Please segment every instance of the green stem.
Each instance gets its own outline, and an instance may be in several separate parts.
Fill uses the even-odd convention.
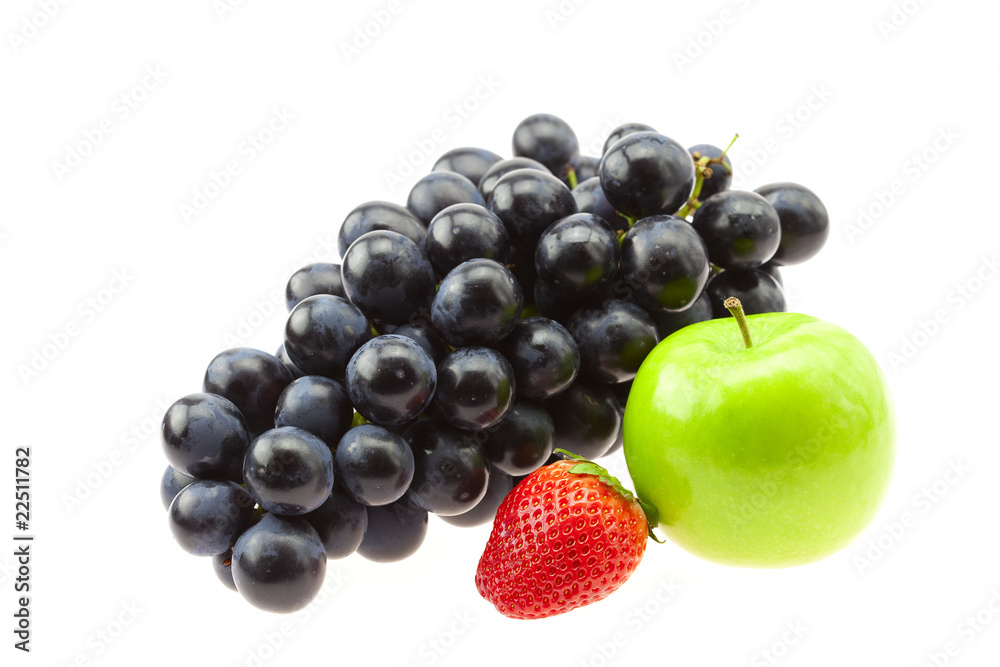
[[[577,176],[575,169],[571,166],[567,166],[567,178],[571,190],[576,188],[578,184]]]
[[[734,317],[738,325],[747,349],[751,348],[753,344],[744,311],[741,303],[739,299],[735,297],[730,297],[725,300],[724,305]]]

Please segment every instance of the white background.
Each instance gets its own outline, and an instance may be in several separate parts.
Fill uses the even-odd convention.
[[[492,665],[543,664],[843,665],[995,664],[1000,651],[1000,538],[997,530],[996,327],[998,223],[995,206],[997,5],[984,2],[870,2],[716,1],[702,3],[406,0],[358,53],[343,51],[388,0],[349,3],[52,1],[48,19],[36,0],[5,0],[0,18],[0,286],[3,302],[3,466],[0,509],[0,662],[6,665],[265,664]],[[731,153],[743,189],[783,179],[803,183],[823,197],[832,219],[831,239],[817,259],[784,272],[792,309],[836,322],[859,336],[882,363],[893,387],[899,418],[898,463],[882,513],[855,544],[819,563],[789,570],[747,571],[706,563],[671,545],[651,546],[638,572],[617,594],[596,605],[545,621],[517,622],[503,618],[477,595],[472,577],[489,528],[459,530],[433,518],[420,553],[401,564],[374,565],[358,557],[329,562],[329,587],[309,612],[281,618],[259,612],[217,582],[209,561],[185,554],[169,535],[157,488],[165,462],[156,430],[165,405],[199,388],[204,367],[215,354],[239,341],[270,351],[280,342],[284,307],[271,301],[292,270],[309,258],[330,259],[339,223],[355,204],[376,198],[404,202],[408,188],[434,161],[412,152],[430,139],[433,153],[469,144],[509,155],[511,131],[521,118],[539,111],[555,113],[573,124],[587,153],[597,152],[609,128],[626,121],[645,122],[686,145],[740,138]],[[13,448],[32,448],[32,655],[13,650]],[[277,110],[294,118],[257,152],[244,143],[267,127]],[[224,188],[212,189],[212,176],[234,159],[240,171]],[[422,163],[393,188],[385,177],[409,160]],[[206,191],[213,196],[196,216],[181,213]]]

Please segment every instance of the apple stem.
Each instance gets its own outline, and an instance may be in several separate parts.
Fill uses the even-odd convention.
[[[734,317],[738,325],[747,349],[751,348],[753,344],[748,325],[742,305],[739,299],[735,297],[730,297],[725,300],[724,305]]]

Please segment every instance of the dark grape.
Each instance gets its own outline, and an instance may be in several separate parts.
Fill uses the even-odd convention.
[[[267,431],[252,442],[247,452],[244,464],[244,477],[247,490],[265,511],[284,515],[300,515],[315,510],[329,497],[334,481],[333,456],[327,445],[316,436],[300,428],[285,426]]]
[[[444,342],[428,320],[416,318],[409,323],[390,328],[389,333],[409,338],[414,341],[424,349],[435,364],[439,363],[447,353]]]
[[[234,591],[237,590],[232,573],[232,549],[230,548],[225,552],[212,557],[213,563],[213,568],[219,580],[228,588]]]
[[[306,607],[314,598],[322,586],[326,570],[326,550],[315,529],[301,517],[285,517],[266,513],[257,524],[245,532],[237,541],[233,550],[232,571],[237,590],[252,605],[265,610],[280,613],[290,613]]]
[[[491,466],[491,476],[499,471],[515,476],[528,474],[544,464],[554,449],[555,427],[552,418],[543,407],[525,402],[517,402],[511,408],[503,420],[486,431],[482,446]]]
[[[509,159],[503,160],[492,165],[483,176],[478,185],[478,188],[486,201],[489,202],[494,189],[498,181],[506,174],[519,169],[530,169],[539,171],[548,174],[552,174],[545,166],[538,161],[523,157],[515,157]]]
[[[276,407],[275,426],[292,426],[301,428],[315,435],[324,441],[332,449],[351,426],[354,410],[346,391],[337,381],[321,376],[305,376],[292,382],[281,395]]]
[[[459,174],[467,178],[474,184],[478,184],[490,167],[494,164],[502,160],[501,156],[485,149],[468,147],[462,147],[450,150],[443,154],[432,167],[432,171],[451,171]]]
[[[590,156],[576,155],[569,160],[560,170],[558,174],[559,179],[571,189],[575,188],[580,183],[597,175],[600,162],[600,158]]]
[[[538,242],[535,254],[536,271],[557,296],[575,299],[593,295],[610,284],[617,271],[619,262],[619,244],[615,231],[602,219],[590,213],[576,213],[553,223],[543,232]]]
[[[709,258],[704,242],[685,220],[669,215],[657,215],[638,221],[624,237],[621,248],[621,276],[630,295],[642,306],[651,311],[674,311],[683,310],[690,306],[703,290],[710,273]]]
[[[285,349],[284,341],[279,346],[274,355],[284,364],[291,374],[293,379],[297,379],[306,375],[305,373],[292,362]]]
[[[343,298],[330,295],[316,295],[305,299],[296,306],[289,315],[285,327],[285,349],[293,363],[305,373],[337,379],[342,378],[347,362],[359,347],[372,338],[370,325],[364,314],[357,306]]]
[[[578,380],[565,391],[545,402],[544,406],[551,415],[556,428],[555,447],[592,460],[604,455],[615,443],[621,422],[621,417],[617,400],[611,389],[606,385],[585,383]]]
[[[723,155],[722,149],[710,144],[698,144],[687,149],[696,163],[702,156],[711,159],[722,158],[722,163],[713,163],[708,166],[711,171],[711,175],[703,180],[701,190],[698,196],[699,201],[703,202],[714,194],[728,190],[732,182],[732,165],[728,155]]]
[[[414,473],[414,456],[406,440],[401,436],[375,425],[361,425],[350,430],[341,440],[335,452],[336,473],[340,482],[353,499],[366,506],[379,506],[394,502],[403,496],[409,487]]]
[[[534,317],[520,320],[501,344],[501,350],[513,369],[519,397],[542,399],[552,397],[572,384],[578,374],[581,362],[579,350],[570,332],[559,323],[545,317]]]
[[[207,393],[195,393],[179,399],[168,408],[161,423],[161,441],[168,460],[177,471],[191,477],[203,479],[227,479],[242,483],[242,461],[250,440],[246,421],[236,405],[221,396]]]
[[[713,319],[713,309],[707,292],[703,292],[693,304],[684,310],[675,312],[653,311],[650,314],[656,326],[658,338],[662,340],[671,334],[688,325]]]
[[[778,265],[774,264],[772,259],[772,262],[769,262],[758,268],[772,277],[779,286],[784,286],[783,280]]]
[[[428,526],[428,512],[414,504],[407,495],[403,498],[389,505],[368,508],[368,526],[358,551],[361,556],[369,560],[382,563],[399,561],[408,557],[417,551],[425,539]]]
[[[273,427],[274,410],[279,396],[293,379],[290,371],[277,357],[259,350],[248,348],[234,348],[219,353],[209,364],[204,375],[203,390],[208,393],[220,395],[232,402],[244,417],[251,437]]]
[[[740,300],[747,315],[771,312],[785,312],[786,302],[782,289],[772,277],[760,269],[739,272],[723,271],[713,277],[706,288],[706,292],[711,303],[714,318],[724,318],[732,316],[723,304],[728,297],[735,297]]]
[[[469,433],[460,430],[439,419],[429,418],[418,421],[408,428],[404,435],[414,454],[415,472],[406,497],[422,509],[442,515],[453,515],[468,511],[485,495],[489,474],[489,465],[480,445]]]
[[[391,334],[376,337],[358,349],[348,364],[346,372],[346,383],[348,394],[356,410],[370,422],[385,425],[401,425],[417,417],[431,403],[437,384],[437,373],[434,362],[421,346],[410,338]]]
[[[432,323],[445,342],[453,346],[483,345],[493,343],[509,333],[520,317],[524,301],[521,289],[510,270],[501,264],[489,259],[471,259],[457,266],[444,278],[435,296],[431,310]]]
[[[423,250],[433,266],[441,275],[445,275],[456,266],[469,259],[480,258],[492,259],[502,264],[507,261],[509,250],[508,232],[500,219],[484,207],[473,204],[456,204],[443,210],[430,222],[423,246]]]
[[[580,213],[592,213],[603,219],[616,231],[627,231],[630,225],[629,221],[617,211],[610,203],[602,190],[599,177],[595,176],[582,182],[571,191]]]
[[[338,245],[340,257],[344,256],[348,248],[357,238],[371,231],[384,230],[397,232],[405,236],[418,245],[422,244],[426,229],[425,224],[409,209],[394,203],[382,201],[371,201],[360,205],[350,212],[340,228],[338,239]]]
[[[285,289],[286,304],[289,311],[302,300],[310,296],[321,294],[327,294],[346,298],[343,287],[340,265],[331,263],[314,263],[303,267],[294,273],[290,277]]]
[[[411,315],[428,306],[433,298],[436,280],[432,266],[418,245],[400,234],[389,231],[374,231],[361,237],[353,243],[343,258],[342,273],[345,291],[351,301],[370,319],[387,324],[401,324],[407,322]]]
[[[579,152],[579,142],[571,127],[562,119],[550,114],[541,113],[530,116],[519,123],[514,132],[512,143],[514,155],[534,159],[546,166],[554,174]]]
[[[407,202],[407,208],[411,211],[426,225],[441,211],[449,206],[460,203],[470,203],[485,206],[486,202],[476,185],[466,177],[451,171],[432,171],[417,182],[410,191]]]
[[[328,560],[347,557],[357,551],[367,527],[367,509],[353,499],[338,483],[334,487],[329,497],[320,507],[302,516],[317,532],[324,546]]]
[[[514,486],[514,481],[511,476],[499,470],[493,469],[490,473],[486,494],[473,508],[461,514],[441,517],[444,522],[461,527],[469,527],[491,523],[495,517],[500,505]]]
[[[597,305],[581,309],[572,316],[567,327],[577,344],[581,359],[581,374],[595,381],[608,384],[622,382],[633,379],[639,367],[658,341],[655,325],[651,317],[640,307],[627,301],[608,299]]]
[[[757,268],[772,258],[779,245],[781,232],[780,223],[776,211],[765,198],[756,193],[741,191],[724,191],[705,200],[695,213],[691,224],[705,242],[710,261],[723,269],[740,271]]]
[[[161,479],[160,491],[161,499],[165,508],[169,508],[171,502],[180,490],[194,481],[196,479],[176,470],[168,464]]]
[[[541,171],[522,169],[507,173],[496,184],[489,203],[489,209],[502,220],[507,229],[511,245],[523,248],[532,248],[544,230],[552,223],[577,212],[576,203],[570,190],[557,178]]]
[[[619,414],[623,417],[627,402],[627,400],[633,381],[631,380],[619,383],[610,385],[609,386],[618,403],[619,409]]]
[[[476,430],[489,427],[503,419],[513,402],[515,394],[515,380],[513,368],[500,352],[488,347],[468,347],[458,349],[446,356],[438,366],[438,385],[435,397],[435,406],[443,417],[452,425],[462,429]]]
[[[818,253],[825,243],[829,234],[829,218],[827,210],[815,193],[803,186],[793,183],[774,183],[757,188],[755,192],[761,195],[773,206],[780,220],[781,233],[779,247],[770,262],[780,266],[794,265],[806,261]]]
[[[179,491],[168,508],[168,515],[171,531],[180,546],[191,554],[202,556],[212,556],[227,552],[241,533],[251,526],[255,518],[254,501],[245,489],[232,481],[196,480]]]
[[[640,132],[655,132],[656,130],[650,126],[642,123],[629,122],[618,126],[611,132],[606,140],[602,150],[602,155],[607,153],[610,148],[618,141],[626,136]]]
[[[606,197],[616,210],[635,219],[661,214],[674,214],[686,202],[692,191],[695,180],[694,164],[688,151],[674,140],[653,132],[637,132],[626,136],[611,146],[602,159],[600,170],[601,185]]]

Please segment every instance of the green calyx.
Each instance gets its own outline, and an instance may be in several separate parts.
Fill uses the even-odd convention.
[[[618,479],[609,473],[607,469],[595,463],[564,449],[556,449],[555,452],[562,455],[568,460],[579,462],[567,471],[573,474],[596,476],[600,481],[614,490],[629,503],[638,503],[646,518],[649,538],[661,544],[665,541],[653,532],[653,527],[659,523],[657,510],[651,505],[637,498],[634,493],[622,485]]]

